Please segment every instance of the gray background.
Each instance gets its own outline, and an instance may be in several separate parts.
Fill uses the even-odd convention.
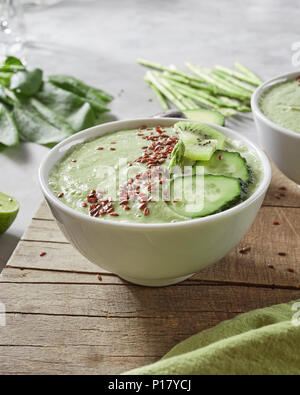
[[[28,42],[24,55],[30,65],[41,67],[47,73],[70,73],[94,85],[104,88],[116,96],[111,106],[113,114],[120,119],[148,116],[161,110],[155,99],[150,101],[153,96],[143,80],[145,69],[136,64],[136,57],[142,57],[165,64],[175,63],[180,68],[186,60],[209,67],[218,64],[230,66],[237,60],[254,70],[264,79],[296,69],[292,64],[292,43],[300,41],[299,28],[300,15],[299,1],[295,0],[145,0],[66,0],[58,6],[25,14]],[[5,265],[18,240],[28,225],[41,200],[37,179],[37,166],[49,149],[32,144],[26,143],[17,148],[8,149],[0,154],[0,190],[15,196],[21,202],[21,210],[15,222],[6,234],[0,237],[0,269]],[[250,115],[230,120],[227,124],[256,141],[256,132]]]

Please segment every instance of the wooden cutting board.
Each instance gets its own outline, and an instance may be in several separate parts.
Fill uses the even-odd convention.
[[[180,284],[164,288],[146,288],[126,283],[115,275],[100,269],[78,254],[63,236],[44,203],[40,207],[0,277],[0,301],[6,305],[6,327],[0,327],[0,374],[112,374],[121,372],[156,361],[174,345],[193,334],[246,311],[300,298],[300,189],[274,168],[273,180],[264,203],[253,226],[238,247],[218,263]],[[243,247],[252,247],[245,255],[238,251]],[[286,192],[279,187],[287,187]],[[285,256],[277,254],[284,251]]]

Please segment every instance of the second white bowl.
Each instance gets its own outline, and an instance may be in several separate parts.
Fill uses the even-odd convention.
[[[251,105],[255,122],[257,127],[260,144],[264,148],[278,168],[289,178],[298,184],[300,184],[300,133],[294,132],[289,130],[274,123],[265,116],[260,109],[259,105],[259,101],[264,92],[276,84],[295,79],[300,75],[300,71],[291,73],[285,74],[270,80],[258,87],[252,96]]]

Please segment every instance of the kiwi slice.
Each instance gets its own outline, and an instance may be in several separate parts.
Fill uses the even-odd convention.
[[[201,123],[191,122],[179,122],[175,124],[175,131],[179,132],[179,137],[183,142],[185,146],[185,151],[184,156],[189,159],[194,160],[201,160],[208,161],[212,156],[214,152],[218,149],[222,149],[224,145],[225,140],[225,136],[223,134],[209,126]]]

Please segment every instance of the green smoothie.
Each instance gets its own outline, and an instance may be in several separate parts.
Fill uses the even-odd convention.
[[[297,80],[293,80],[277,84],[272,87],[265,92],[260,99],[259,104],[261,110],[266,117],[275,123],[291,131],[300,133],[300,78],[297,78]]]
[[[67,153],[52,169],[49,176],[49,185],[54,194],[65,204],[79,212],[106,220],[136,223],[163,223],[178,222],[188,220],[191,216],[182,214],[182,210],[176,210],[176,200],[168,192],[170,185],[169,165],[173,150],[177,146],[180,139],[180,133],[173,127],[163,127],[148,128],[144,126],[138,129],[116,131],[74,146]],[[224,144],[223,151],[215,151],[215,157],[224,167],[226,151],[235,151],[251,175],[251,180],[247,183],[238,181],[242,187],[241,199],[233,201],[235,204],[251,195],[259,183],[261,175],[261,164],[255,155],[239,142],[226,139]],[[194,177],[197,162],[184,158],[183,163],[190,177]],[[222,190],[214,185],[211,178],[207,177],[207,189],[215,192],[213,200],[219,198]],[[232,176],[235,170],[231,168],[231,173],[222,181],[231,182],[230,188],[235,188]],[[221,205],[215,212],[222,211],[225,204]],[[157,176],[154,183],[153,174]],[[214,179],[219,182],[219,178]]]

